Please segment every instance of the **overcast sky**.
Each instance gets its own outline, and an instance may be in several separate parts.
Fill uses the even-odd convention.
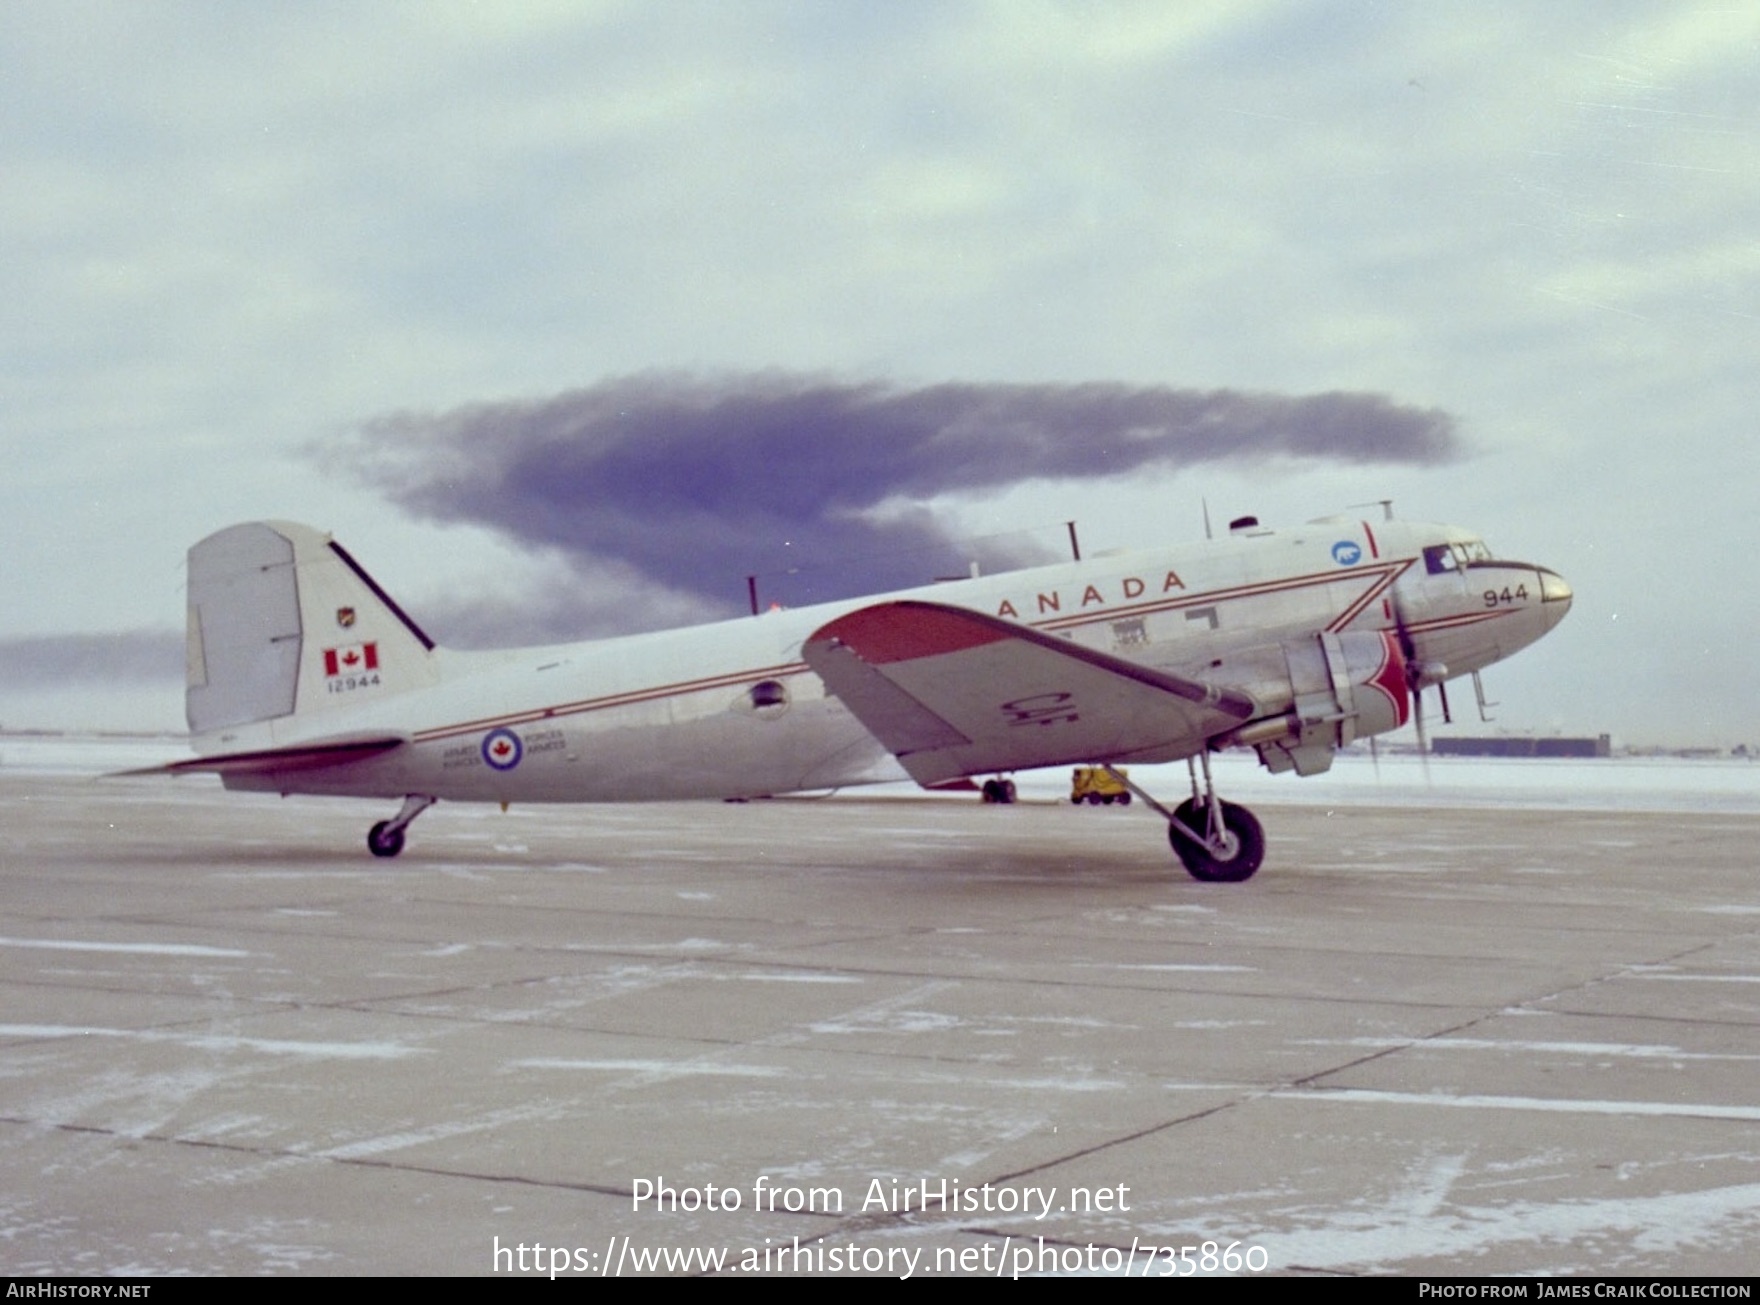
[[[1651,741],[1760,742],[1756,412],[1760,395],[1760,7],[1734,4],[1507,3],[857,4],[90,4],[12,0],[0,25],[0,328],[6,465],[0,492],[0,725],[181,726],[182,554],[193,540],[235,521],[282,516],[332,530],[415,616],[477,644],[494,630],[552,638],[680,622],[714,608],[689,554],[710,547],[737,574],[775,567],[781,531],[838,517],[860,528],[803,533],[815,550],[866,555],[924,540],[1020,559],[1056,547],[1073,517],[1089,550],[1202,538],[1202,509],[1285,524],[1390,496],[1400,516],[1472,525],[1501,553],[1554,566],[1576,587],[1574,612],[1546,641],[1487,675],[1501,725]],[[665,448],[698,458],[728,397],[832,414],[876,394],[913,452],[865,473],[859,423],[833,440],[751,445],[825,487],[821,516],[764,502],[714,528],[610,546],[616,521],[672,521]],[[645,494],[614,501],[616,456],[559,453],[558,430],[593,432],[593,404],[630,392],[698,416],[636,468]],[[1105,412],[1125,401],[1159,407],[1170,443],[1153,457],[1119,458]],[[993,445],[996,473],[933,457],[923,406]],[[1198,408],[1252,434],[1231,457],[1185,455],[1182,420]],[[607,508],[593,530],[544,530],[521,514],[572,495]],[[485,466],[525,476],[532,499],[471,497]],[[1364,439],[1299,434],[1328,401]]]

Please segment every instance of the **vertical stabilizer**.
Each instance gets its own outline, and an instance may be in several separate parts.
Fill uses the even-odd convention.
[[[431,641],[340,545],[308,527],[282,521],[231,526],[195,544],[188,554],[188,642],[186,714],[192,735],[203,736],[264,722],[279,736],[274,723],[299,721],[303,733],[307,717],[330,716],[439,679]]]

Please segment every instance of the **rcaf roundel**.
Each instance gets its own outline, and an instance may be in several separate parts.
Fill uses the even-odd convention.
[[[508,771],[518,765],[523,755],[523,743],[515,732],[506,728],[497,728],[486,734],[481,743],[481,754],[485,762],[495,770]]]

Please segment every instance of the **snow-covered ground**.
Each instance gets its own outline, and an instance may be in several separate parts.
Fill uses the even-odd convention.
[[[1709,760],[1641,757],[1581,760],[1438,757],[1383,755],[1378,762],[1358,753],[1339,756],[1328,773],[1307,778],[1266,773],[1251,753],[1225,753],[1211,761],[1216,782],[1223,796],[1249,804],[1484,807],[1588,810],[1760,812],[1760,765],[1736,759]],[[1159,797],[1164,791],[1182,797],[1187,785],[1185,765],[1133,768],[1131,777]],[[1029,777],[1022,787],[1032,794],[1067,794],[1068,773],[1046,772]]]
[[[1218,755],[1212,763],[1217,785],[1224,796],[1251,805],[1310,805],[1495,807],[1592,810],[1760,812],[1760,763],[1742,760],[1641,757],[1583,760],[1434,757],[1427,760],[1411,754],[1383,755],[1378,761],[1354,752],[1339,757],[1328,774],[1306,778],[1267,774],[1249,752]],[[96,775],[183,759],[191,754],[175,737],[64,736],[0,735],[0,773]],[[1153,794],[1176,801],[1188,791],[1186,765],[1132,767],[1131,776]],[[1021,774],[1015,778],[1023,800],[1067,799],[1069,772],[1062,768]],[[865,796],[924,797],[915,785],[899,784],[850,791]],[[976,800],[971,794],[956,794],[946,800]],[[207,779],[185,779],[183,783],[213,783]]]
[[[112,736],[0,734],[0,771],[38,775],[95,775],[186,759],[193,755],[182,739],[171,736]]]

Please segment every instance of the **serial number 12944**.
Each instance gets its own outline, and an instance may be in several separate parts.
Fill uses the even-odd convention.
[[[327,681],[327,691],[332,694],[344,693],[359,689],[380,684],[379,672],[368,672],[360,675],[338,676]]]

